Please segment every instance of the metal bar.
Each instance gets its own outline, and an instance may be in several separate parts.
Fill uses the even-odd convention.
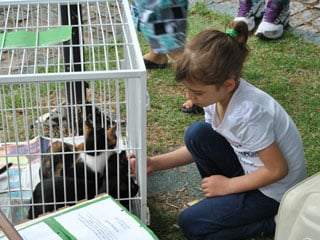
[[[78,9],[78,5],[61,5],[61,20],[63,25],[72,25],[72,38],[71,43],[72,47],[70,47],[70,42],[64,42],[64,54],[65,68],[65,72],[71,72],[72,70],[78,72],[83,71],[84,67],[80,59],[84,59],[84,56],[81,56],[79,32],[79,28],[81,27],[82,19],[82,12],[81,10],[82,8],[80,3]],[[82,103],[82,85],[80,81],[75,83],[71,82],[72,83],[67,83],[67,93],[72,93],[68,95],[68,103],[72,104],[74,99],[76,103]],[[73,61],[73,66],[70,65]],[[71,52],[73,56],[71,57]]]
[[[57,139],[71,142],[75,145],[83,142],[82,136],[77,136],[83,128],[83,120],[87,117],[86,112],[92,114],[93,122],[97,122],[95,107],[101,111],[103,118],[101,123],[103,127],[107,127],[110,121],[118,124],[117,130],[118,144],[112,151],[135,152],[139,161],[137,168],[137,183],[141,186],[138,195],[125,197],[118,191],[116,198],[120,200],[129,200],[131,210],[147,224],[149,215],[147,210],[145,162],[146,158],[146,113],[145,108],[146,96],[146,73],[138,41],[130,14],[129,6],[126,0],[20,0],[12,1],[4,7],[4,0],[0,2],[0,9],[4,14],[3,23],[0,27],[0,33],[9,33],[15,31],[23,31],[40,33],[66,25],[73,25],[72,35],[69,42],[52,42],[48,40],[46,44],[40,45],[20,45],[18,43],[8,44],[0,52],[0,148],[2,142],[16,144],[22,141],[30,145],[35,136],[45,136],[41,140],[42,147],[40,153],[32,148],[27,150],[28,158],[38,160],[43,156],[57,154],[52,151],[47,153],[45,148],[49,141],[53,142]],[[11,207],[9,214],[28,206],[41,206],[50,205],[49,201],[41,203],[34,201],[30,203],[20,203],[26,199],[19,197],[17,204],[12,197],[5,206]],[[40,181],[43,181],[43,174],[39,176],[38,167],[34,162],[29,167],[28,173],[34,173],[29,176],[32,188]],[[52,201],[65,204],[70,201],[66,199],[59,201],[55,194]],[[19,192],[30,190],[28,186],[24,186],[20,185]],[[15,225],[23,219],[11,218]],[[90,86],[90,91],[84,91],[87,82]],[[121,173],[117,168],[119,182]],[[42,186],[41,195],[46,190]],[[95,151],[103,151],[112,152],[108,149]],[[25,165],[20,160],[20,167]],[[126,182],[131,183],[129,177]],[[11,154],[8,150],[5,155]],[[94,107],[88,110],[88,106]],[[106,176],[107,182],[110,176]],[[12,192],[13,188],[7,191]]]

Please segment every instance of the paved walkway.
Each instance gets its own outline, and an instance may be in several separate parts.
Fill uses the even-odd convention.
[[[320,0],[303,0],[293,1],[291,0],[290,5],[291,16],[290,17],[289,30],[294,32],[300,36],[307,41],[320,45]],[[235,16],[237,12],[238,6],[238,0],[201,0],[206,2],[209,9],[230,15]],[[199,0],[191,0],[191,4],[195,2]]]

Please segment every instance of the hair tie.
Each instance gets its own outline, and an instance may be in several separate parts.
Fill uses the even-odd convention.
[[[228,28],[227,30],[226,28],[226,34],[233,38],[236,38],[237,34],[235,30],[233,29]]]

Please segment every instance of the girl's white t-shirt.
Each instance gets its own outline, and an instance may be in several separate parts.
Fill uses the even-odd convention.
[[[279,103],[269,95],[245,81],[244,79],[240,79],[240,83],[233,95],[229,103],[222,122],[219,119],[216,109],[216,103],[204,108],[206,122],[212,124],[213,129],[226,138],[233,148],[244,170],[245,174],[248,174],[263,166],[263,163],[258,156],[257,152],[266,148],[274,142],[277,143],[288,163],[289,169],[288,175],[282,179],[270,185],[260,188],[260,191],[266,195],[280,202],[283,195],[288,189],[302,180],[307,177],[302,141],[298,130],[295,124],[291,118]]]

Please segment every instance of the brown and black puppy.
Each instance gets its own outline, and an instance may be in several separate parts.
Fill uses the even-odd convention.
[[[95,168],[97,162],[97,168],[99,169],[99,173],[103,171],[105,164],[105,157],[102,153],[106,149],[105,144],[106,136],[107,134],[107,149],[113,149],[116,145],[117,141],[116,130],[116,125],[108,129],[106,134],[104,128],[99,128],[96,132],[91,121],[85,121],[84,128],[85,133],[84,135],[85,139],[85,143],[82,143],[75,147],[71,144],[64,142],[60,141],[56,141],[51,144],[48,148],[46,152],[41,159],[41,167],[39,171],[40,178],[41,180],[41,171],[43,178],[50,178],[59,176],[63,176],[64,170],[70,172],[75,164],[81,161],[85,162],[93,171]]]
[[[79,153],[79,157],[77,161],[77,165],[81,163],[85,164],[87,168],[93,172],[98,172],[102,177],[106,164],[107,160],[114,151],[106,151],[114,149],[117,143],[116,129],[116,125],[109,128],[106,133],[104,128],[95,129],[91,121],[86,121],[84,127],[85,135],[84,133],[85,138],[85,142],[77,146]],[[107,146],[105,145],[107,141]]]
[[[83,175],[77,175],[77,179],[69,177],[65,178],[59,177],[45,179],[37,185],[33,193],[33,201],[35,205],[30,207],[28,214],[28,218],[31,219],[35,218],[44,213],[53,211],[66,206],[70,206],[75,204],[75,202],[84,199],[92,199],[96,194],[96,186],[95,175],[92,171],[88,171],[86,180]],[[102,185],[100,193],[105,192],[114,197],[120,199],[121,204],[122,204],[129,209],[129,200],[121,200],[133,197],[138,193],[139,187],[135,182],[133,178],[129,177],[128,164],[128,160],[125,151],[120,152],[122,153],[113,153],[109,158],[107,162],[108,164],[104,171],[105,176],[99,177],[98,183]],[[81,162],[76,165],[76,171],[80,173],[86,172],[85,165]],[[44,190],[42,195],[42,189]]]
[[[91,199],[99,192],[103,184],[106,166],[109,156],[115,152],[113,151],[107,151],[116,147],[117,141],[116,130],[116,126],[111,127],[106,132],[104,128],[95,129],[91,121],[86,121],[84,126],[85,134],[85,142],[77,146],[78,156],[76,161],[65,161],[64,165],[62,161],[57,161],[54,167],[60,170],[60,175],[55,175],[58,177],[45,178],[40,182],[38,184],[33,192],[33,196],[30,202],[35,204],[29,208],[28,218],[32,219],[46,212],[50,212],[60,207],[67,205],[73,205],[77,201],[84,199]],[[52,177],[52,169],[49,168],[50,175]],[[62,154],[66,153],[65,149]],[[118,169],[114,169],[115,173]]]
[[[32,219],[36,218],[42,214],[54,211],[66,206],[70,206],[74,205],[78,201],[85,199],[90,199],[94,198],[95,194],[95,182],[90,181],[86,181],[83,179],[75,179],[68,177],[65,178],[60,176],[58,177],[43,179],[43,181],[39,182],[33,192],[33,196],[29,203],[33,204],[29,209],[28,214],[28,218]]]

